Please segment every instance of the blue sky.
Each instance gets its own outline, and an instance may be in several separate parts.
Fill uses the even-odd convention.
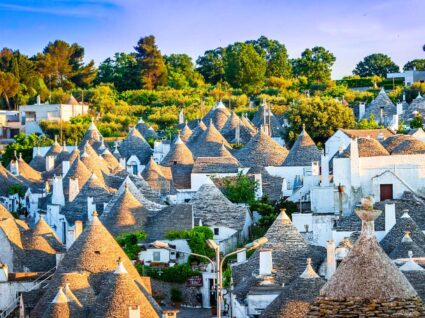
[[[32,55],[42,50],[48,42],[57,39],[78,43],[86,48],[86,59],[93,59],[98,63],[117,52],[130,52],[140,36],[154,34],[163,54],[186,53],[195,58],[207,50],[234,42],[257,38],[261,35],[276,39],[285,44],[291,57],[297,57],[305,48],[320,45],[334,53],[337,59],[333,72],[334,79],[350,74],[356,63],[369,54],[378,52],[388,54],[402,67],[408,60],[425,57],[422,47],[425,43],[425,0],[226,0],[58,0],[54,1],[40,0],[0,0],[0,47],[19,49],[25,54]]]

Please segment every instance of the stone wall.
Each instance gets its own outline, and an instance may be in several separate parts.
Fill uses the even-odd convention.
[[[410,299],[391,299],[385,302],[372,300],[366,301],[363,299],[355,299],[337,300],[319,296],[311,306],[310,310],[306,317],[310,318],[321,317],[425,317],[425,311],[421,300],[417,297]]]
[[[201,302],[198,299],[197,295],[201,293],[198,288],[194,287],[188,287],[184,284],[172,283],[162,281],[155,279],[151,279],[152,289],[154,298],[158,299],[161,298],[161,305],[166,305],[173,306],[170,298],[171,288],[176,288],[180,290],[182,294],[183,300],[182,306],[183,305],[191,307],[198,307],[202,306]],[[201,301],[202,297],[199,298]]]

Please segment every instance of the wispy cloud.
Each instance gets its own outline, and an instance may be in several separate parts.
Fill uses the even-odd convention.
[[[87,17],[95,17],[104,16],[109,10],[116,10],[120,8],[118,4],[110,1],[94,0],[80,0],[78,1],[60,0],[53,3],[50,1],[47,2],[43,1],[38,1],[30,3],[26,2],[26,4],[19,4],[19,0],[12,3],[0,3],[0,10],[32,13],[37,14],[44,14],[60,16]]]

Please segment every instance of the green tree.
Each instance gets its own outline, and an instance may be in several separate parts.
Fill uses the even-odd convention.
[[[334,55],[323,47],[315,47],[311,49],[307,49],[302,52],[301,57],[293,60],[292,65],[293,72],[297,77],[304,76],[308,79],[309,82],[322,82],[330,80],[332,67],[336,59]]]
[[[409,122],[410,127],[413,128],[423,128],[423,121],[422,117],[420,113],[417,113],[413,119]]]
[[[35,134],[26,135],[25,133],[20,133],[14,137],[15,141],[7,145],[3,154],[1,160],[4,166],[8,165],[10,161],[13,157],[15,152],[18,153],[22,153],[22,157],[26,162],[30,162],[32,158],[33,150],[34,147],[38,147],[49,146],[53,144],[53,140],[52,140],[47,137],[43,135],[39,136]]]
[[[373,129],[384,128],[378,123],[377,123],[373,114],[371,114],[369,118],[369,120],[365,118],[359,121],[356,127],[358,129]]]
[[[365,57],[364,59],[357,64],[355,69],[353,70],[353,74],[358,75],[364,77],[373,76],[375,75],[386,78],[387,73],[395,72],[399,72],[399,67],[393,62],[389,56],[381,53],[376,53]]]
[[[48,44],[41,53],[37,54],[36,58],[38,71],[43,77],[45,82],[54,87],[61,87],[65,89],[69,89],[75,87],[88,87],[96,77],[96,71],[93,59],[87,64],[83,63],[84,55],[84,48],[75,43],[71,44],[61,40],[57,40]]]
[[[186,54],[172,54],[164,57],[168,72],[168,82],[169,86],[177,89],[181,89],[189,86],[192,87],[197,87],[203,84],[203,78],[201,74],[195,71],[193,62],[191,58]]]
[[[145,89],[151,90],[159,86],[163,86],[167,84],[167,71],[164,60],[159,49],[158,48],[155,43],[155,37],[151,35],[140,39],[137,44],[134,48],[136,51],[136,58],[141,73],[140,74],[141,82]]]
[[[204,78],[207,83],[214,84],[224,81],[225,73],[225,66],[226,50],[220,47],[213,50],[209,50],[205,52],[203,56],[200,56],[196,61],[197,66],[198,64],[197,70]]]
[[[291,78],[291,70],[292,66],[288,58],[287,50],[285,46],[276,40],[272,40],[262,35],[259,39],[252,41],[248,41],[245,43],[253,44],[259,54],[265,59],[267,64],[266,73],[266,77],[268,78],[272,76],[276,77]]]
[[[266,68],[266,62],[257,52],[252,44],[240,43],[236,43],[236,44],[229,46],[226,51],[225,76],[226,81],[233,87],[242,89],[245,93],[250,94],[258,93],[264,84]]]
[[[146,233],[142,231],[137,231],[139,232],[130,233],[126,233],[118,235],[116,238],[117,243],[122,247],[124,251],[131,260],[139,259],[138,258],[138,253],[139,253],[141,249],[138,243],[141,241],[145,240],[147,237]]]
[[[11,110],[11,106],[10,99],[11,98],[17,95],[20,89],[20,86],[18,81],[15,76],[11,73],[7,73],[0,71],[0,95],[4,98],[6,105],[9,110]]]
[[[140,72],[138,68],[135,54],[115,53],[114,58],[109,58],[102,62],[99,66],[97,77],[94,83],[113,83],[115,88],[120,92],[126,90],[132,90],[137,89],[141,87],[140,78]]]
[[[236,177],[232,178],[223,178],[223,192],[229,200],[235,203],[249,203],[255,201],[255,192],[257,187],[257,183],[249,177],[240,173]]]
[[[327,97],[315,97],[311,98],[303,98],[294,103],[288,110],[287,114],[291,129],[288,131],[294,134],[300,132],[304,123],[307,130],[316,141],[324,142],[340,128],[351,128],[355,127],[355,120],[353,112],[351,108],[337,101],[333,98]]]
[[[413,60],[408,62],[403,66],[403,70],[405,71],[412,70],[415,68],[419,71],[425,71],[425,59],[415,59]]]

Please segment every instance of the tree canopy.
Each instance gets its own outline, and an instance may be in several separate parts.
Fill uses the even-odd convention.
[[[372,54],[366,57],[355,66],[357,67],[353,70],[353,74],[363,76],[361,77],[375,76],[386,77],[387,73],[398,72],[400,67],[396,65],[389,56],[381,53]]]
[[[315,47],[311,49],[307,49],[302,52],[301,57],[293,60],[292,63],[292,67],[294,75],[299,77],[302,76],[306,77],[310,82],[323,82],[331,79],[331,75],[332,67],[336,59],[334,55],[323,47]]]
[[[405,71],[412,70],[415,68],[419,71],[425,71],[425,59],[415,59],[413,60],[408,62],[403,66],[403,70]]]

